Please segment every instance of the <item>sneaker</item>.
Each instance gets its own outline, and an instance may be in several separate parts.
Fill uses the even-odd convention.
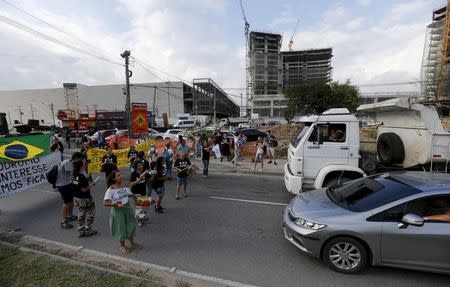
[[[177,196],[176,199],[177,200],[181,199]]]
[[[84,234],[85,232],[85,236],[89,236],[97,234],[97,230],[90,228],[86,229],[85,228]]]
[[[263,169],[261,169],[257,171],[262,172],[263,172]]]
[[[273,162],[271,160],[267,162],[267,164],[271,164]]]
[[[70,229],[74,227],[72,224],[67,221],[65,222],[60,223],[60,227],[63,229]]]
[[[76,221],[77,219],[77,217],[73,215],[68,217],[67,216],[67,221]]]
[[[77,231],[77,235],[80,239],[80,237],[84,237],[86,234],[84,230],[79,230],[81,231]]]
[[[276,161],[275,163],[274,161],[274,165],[277,165]]]

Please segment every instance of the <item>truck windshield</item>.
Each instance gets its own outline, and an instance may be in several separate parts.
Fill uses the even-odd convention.
[[[303,123],[299,130],[299,131],[296,136],[292,138],[291,143],[294,148],[296,148],[305,134],[306,134],[310,127],[312,123]]]

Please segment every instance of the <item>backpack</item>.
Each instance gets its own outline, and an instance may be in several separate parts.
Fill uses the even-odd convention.
[[[170,156],[169,151],[167,148],[164,148],[163,157],[165,161],[169,161],[170,160]]]
[[[58,165],[56,165],[52,167],[48,173],[46,173],[46,176],[48,183],[52,184],[53,188],[57,187],[56,186],[56,182],[58,173]]]

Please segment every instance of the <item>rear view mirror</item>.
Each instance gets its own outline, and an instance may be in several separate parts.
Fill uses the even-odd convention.
[[[409,225],[420,227],[424,225],[424,220],[422,217],[415,214],[408,214],[404,215],[401,221],[398,226],[400,228],[405,228]]]

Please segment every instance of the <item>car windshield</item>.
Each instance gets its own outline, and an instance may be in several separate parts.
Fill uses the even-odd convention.
[[[331,200],[342,207],[354,212],[365,212],[406,197],[420,192],[420,190],[400,182],[386,174],[373,177],[366,177],[351,181],[339,186],[332,187],[327,190],[327,194]]]
[[[297,147],[303,137],[307,132],[312,123],[305,123],[300,129],[296,136],[293,139],[292,137],[291,143],[295,148]]]
[[[177,134],[181,131],[176,130],[172,130],[168,133],[173,134]]]

